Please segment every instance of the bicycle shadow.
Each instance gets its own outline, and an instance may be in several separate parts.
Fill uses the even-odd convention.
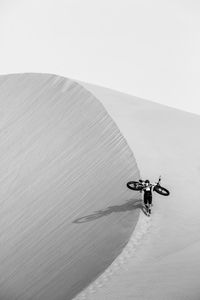
[[[111,213],[115,213],[129,211],[136,209],[141,209],[144,213],[144,209],[142,200],[135,200],[137,201],[131,200],[129,200],[124,203],[125,204],[119,205],[109,206],[108,208],[101,210],[97,211],[92,214],[75,219],[72,223],[76,223],[76,224],[88,222],[95,220],[99,218],[107,216],[111,214]]]

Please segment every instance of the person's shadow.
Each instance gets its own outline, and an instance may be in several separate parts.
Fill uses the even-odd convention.
[[[78,218],[73,221],[73,223],[83,223],[92,221],[102,217],[104,217],[111,214],[112,213],[122,212],[129,211],[136,209],[141,209],[145,214],[145,210],[142,203],[143,203],[142,200],[135,200],[137,201],[131,200],[129,200],[125,203],[121,205],[110,206],[107,208],[102,210],[96,211],[93,213],[89,215]]]

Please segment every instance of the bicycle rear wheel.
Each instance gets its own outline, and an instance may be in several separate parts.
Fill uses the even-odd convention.
[[[127,183],[127,187],[132,190],[136,190],[139,191],[143,189],[143,185],[140,183],[136,181],[131,181]]]

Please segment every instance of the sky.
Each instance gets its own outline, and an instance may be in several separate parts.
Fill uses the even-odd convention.
[[[200,2],[196,0],[98,0],[0,0],[0,36],[1,40],[0,55],[0,74],[27,72],[33,72],[52,73],[70,78],[103,86],[146,99],[195,113],[200,114],[200,86],[199,82],[200,74]]]

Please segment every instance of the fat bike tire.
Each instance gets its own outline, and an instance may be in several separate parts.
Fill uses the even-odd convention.
[[[157,185],[154,187],[154,191],[161,195],[166,196],[168,196],[170,193],[167,189],[159,185]]]
[[[131,181],[127,183],[127,187],[132,190],[141,191],[143,189],[143,185],[136,181]]]

